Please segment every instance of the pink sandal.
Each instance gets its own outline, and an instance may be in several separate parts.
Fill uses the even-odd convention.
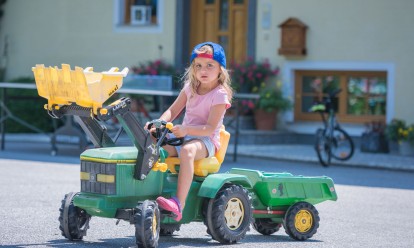
[[[167,199],[161,196],[156,199],[156,201],[157,203],[161,209],[172,212],[175,216],[173,219],[178,222],[179,221],[182,219],[181,206],[179,201],[178,198],[174,197],[170,198],[172,199]]]

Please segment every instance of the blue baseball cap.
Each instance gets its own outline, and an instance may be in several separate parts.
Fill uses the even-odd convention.
[[[226,56],[223,47],[218,44],[211,42],[203,42],[205,43],[201,43],[195,46],[192,52],[190,60],[190,63],[192,63],[194,59],[195,58],[200,55],[195,52],[198,50],[202,47],[206,45],[208,45],[212,47],[213,51],[212,59],[216,61],[222,66],[225,68],[226,68]],[[201,56],[199,57],[203,57],[205,56]]]

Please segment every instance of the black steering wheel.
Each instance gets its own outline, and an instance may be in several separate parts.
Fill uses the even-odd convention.
[[[166,134],[171,133],[172,124],[173,123],[169,123],[171,126],[170,128],[167,128],[167,122],[163,120],[155,119],[157,120],[153,120],[148,124],[147,129],[150,130],[154,125],[155,127],[155,132],[152,132],[153,138],[154,136],[157,140],[157,144],[158,142],[160,146],[170,145],[173,146],[179,146],[183,144],[184,143],[184,139],[183,137],[179,138],[175,137],[176,138],[168,138]]]

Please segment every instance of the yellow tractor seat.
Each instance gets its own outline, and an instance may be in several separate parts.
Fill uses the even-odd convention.
[[[198,176],[205,177],[209,174],[216,173],[218,172],[225,157],[226,152],[228,145],[230,137],[230,133],[225,130],[224,125],[220,130],[220,145],[221,143],[220,149],[216,152],[215,156],[198,160],[194,162],[194,175]],[[164,162],[168,165],[168,169],[173,173],[177,173],[177,168],[180,164],[180,159],[177,157],[168,157]]]

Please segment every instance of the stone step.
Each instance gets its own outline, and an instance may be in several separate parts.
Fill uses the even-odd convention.
[[[242,129],[239,133],[238,144],[254,145],[254,144],[258,145],[267,144],[313,144],[314,140],[314,135],[302,135],[295,133],[288,132],[282,131],[266,131],[246,129]],[[235,143],[235,134],[234,130],[229,130],[232,136],[229,143]]]
[[[315,141],[315,134],[304,134],[296,133],[285,131],[265,131],[250,129],[241,129],[239,133],[238,144],[253,145],[278,144],[296,144],[313,145]],[[353,140],[356,147],[360,147],[360,137],[351,136]],[[231,129],[227,131],[229,131],[233,137],[230,139],[230,143],[234,144],[235,140],[235,131]]]

